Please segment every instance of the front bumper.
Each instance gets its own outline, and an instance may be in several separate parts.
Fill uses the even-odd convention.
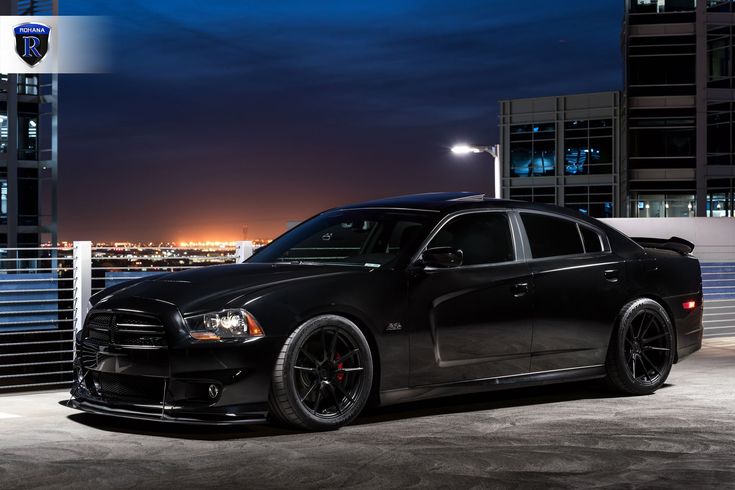
[[[226,425],[262,422],[266,420],[271,378],[276,359],[285,339],[280,337],[263,337],[244,342],[209,342],[183,341],[175,323],[167,321],[166,315],[156,312],[166,329],[167,345],[122,345],[93,338],[83,330],[77,337],[77,355],[74,361],[74,381],[68,406],[91,413],[135,419],[192,424]],[[118,314],[109,311],[104,314]]]

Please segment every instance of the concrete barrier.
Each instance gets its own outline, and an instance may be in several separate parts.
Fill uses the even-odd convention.
[[[630,236],[661,238],[668,238],[672,236],[677,236],[690,241],[695,244],[694,254],[703,262],[735,262],[735,218],[609,218],[602,221]]]

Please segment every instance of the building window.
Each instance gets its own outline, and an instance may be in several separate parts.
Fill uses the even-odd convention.
[[[565,175],[613,174],[613,122],[610,118],[605,120],[579,121],[569,121],[565,123],[564,147],[565,151]]]
[[[732,0],[707,0],[707,7],[708,11],[715,12],[730,12],[732,9],[732,4],[733,4]]]
[[[34,226],[38,225],[39,217],[39,193],[38,168],[18,168],[18,224],[22,226]]]
[[[38,160],[38,116],[19,116],[18,121],[19,126],[18,131],[18,158],[21,160]]]
[[[732,104],[727,102],[707,105],[707,163],[710,165],[729,165],[733,164],[733,153],[735,153],[733,146],[733,133],[735,130],[733,123],[733,117],[735,117],[735,112]]]
[[[629,108],[628,131],[629,167],[633,169],[692,168],[696,167],[696,112],[694,108]]]
[[[631,214],[635,217],[651,218],[666,217],[694,217],[696,213],[696,205],[695,196],[690,194],[638,194],[631,203]]]
[[[6,114],[0,113],[0,153],[7,153],[8,145],[8,118]]]
[[[518,188],[510,188],[510,198],[514,200],[519,200],[529,202],[533,202],[549,204],[556,204],[556,195],[554,187],[522,187]]]
[[[564,203],[565,207],[575,210],[596,218],[606,218],[613,217],[614,209],[613,202],[613,187],[608,185],[601,186],[569,186],[564,189]]]
[[[706,217],[735,217],[735,179],[725,178],[727,179],[718,179],[708,180],[707,185],[706,208]]]
[[[555,175],[556,163],[555,138],[556,134],[555,122],[534,124],[514,125],[510,126],[510,133],[511,177],[517,177],[542,176]]]
[[[708,88],[733,88],[733,45],[735,45],[735,38],[733,35],[732,26],[726,25],[708,27],[707,36]]]
[[[18,93],[22,95],[39,95],[39,79],[38,75],[18,75]]]
[[[5,168],[0,169],[0,225],[7,225],[8,221],[8,192],[7,169]]]
[[[679,12],[684,12],[696,10],[696,0],[632,0],[631,3],[630,9],[632,13],[656,13]]]
[[[696,89],[696,36],[690,35],[629,37],[627,51],[627,85],[628,93],[632,96],[695,95]]]

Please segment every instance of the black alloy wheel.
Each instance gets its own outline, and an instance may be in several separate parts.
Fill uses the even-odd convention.
[[[370,393],[373,368],[369,345],[364,335],[354,323],[342,317],[327,315],[310,320],[295,330],[286,342],[276,364],[274,372],[270,401],[271,413],[277,419],[290,425],[311,430],[328,430],[338,428],[352,421],[364,408]]]
[[[656,302],[646,297],[630,303],[624,307],[618,329],[610,345],[607,361],[608,381],[617,390],[629,394],[640,395],[653,393],[664,383],[669,374],[674,360],[675,346],[674,329],[664,308]]]

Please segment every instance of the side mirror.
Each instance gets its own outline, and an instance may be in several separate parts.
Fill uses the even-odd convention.
[[[463,257],[463,251],[449,247],[434,247],[423,252],[421,256],[421,261],[425,266],[439,268],[450,268],[462,265]]]

